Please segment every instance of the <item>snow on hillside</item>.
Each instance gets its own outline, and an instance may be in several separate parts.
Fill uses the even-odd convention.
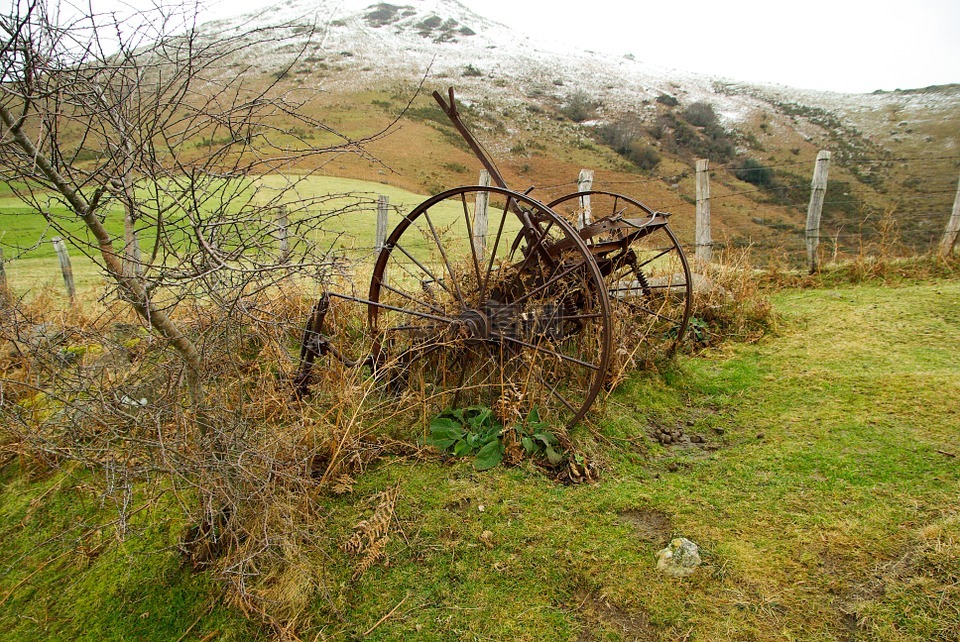
[[[718,95],[712,87],[717,79],[678,70],[649,65],[636,60],[583,51],[567,43],[551,41],[516,32],[503,25],[483,17],[454,0],[398,0],[398,4],[373,3],[368,0],[290,0],[273,10],[209,24],[210,33],[260,26],[303,25],[315,24],[317,29],[303,59],[335,59],[338,65],[351,71],[323,78],[322,88],[383,87],[383,82],[399,77],[416,78],[427,74],[429,86],[451,84],[468,89],[481,88],[486,95],[500,100],[547,92],[562,98],[578,91],[586,91],[616,111],[641,108],[643,102],[668,93],[687,103],[708,98],[725,118],[737,121],[758,104],[755,100]],[[260,63],[265,70],[281,67],[306,39],[306,35],[263,52]]]
[[[750,84],[647,64],[642,61],[581,50],[571,43],[556,42],[534,34],[522,34],[476,13],[455,0],[396,0],[392,3],[363,0],[288,0],[270,9],[204,25],[207,33],[214,34],[275,26],[290,37],[251,48],[259,67],[266,73],[281,71],[295,56],[300,56],[291,72],[301,74],[305,85],[324,90],[382,88],[424,77],[430,90],[454,84],[465,98],[486,98],[503,107],[535,97],[551,97],[562,101],[580,90],[601,101],[604,113],[654,110],[653,100],[664,93],[675,97],[683,104],[708,100],[728,125],[746,119],[754,111],[771,109],[771,103],[799,103],[838,112],[872,135],[870,113],[892,106],[902,109],[957,109],[960,91],[866,94],[845,94],[793,89],[785,86]]]

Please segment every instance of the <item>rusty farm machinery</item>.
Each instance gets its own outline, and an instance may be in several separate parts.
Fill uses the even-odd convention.
[[[384,394],[415,393],[426,408],[443,409],[478,404],[493,408],[504,422],[523,417],[531,408],[554,426],[570,428],[582,419],[601,391],[627,367],[648,357],[651,352],[668,353],[682,340],[690,318],[692,293],[690,269],[684,253],[668,222],[668,216],[626,195],[594,190],[574,192],[546,204],[507,187],[498,170],[463,123],[451,88],[447,98],[436,92],[434,98],[492,176],[495,186],[459,186],[426,199],[405,216],[390,234],[377,257],[366,297],[329,293],[318,302],[306,326],[295,384],[300,395],[306,393],[311,382],[311,371],[317,358],[327,354],[350,366],[366,367]],[[331,296],[366,307],[366,356],[351,358],[322,331]]]

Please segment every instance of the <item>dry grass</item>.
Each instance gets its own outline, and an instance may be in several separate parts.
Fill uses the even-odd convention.
[[[776,329],[777,319],[768,293],[761,289],[761,283],[756,277],[751,264],[752,255],[746,250],[723,252],[714,263],[699,268],[699,274],[694,280],[693,318],[707,324],[703,330],[708,336],[707,340],[699,342],[713,344],[730,339],[743,342],[753,342],[765,334]],[[689,338],[696,342],[697,327],[696,322],[690,332]]]
[[[3,333],[7,347],[2,364],[4,457],[25,456],[55,470],[74,461],[89,469],[105,484],[99,491],[113,499],[119,514],[121,539],[129,515],[152,498],[133,491],[157,476],[165,481],[155,489],[173,493],[190,525],[182,535],[180,549],[195,569],[209,569],[228,582],[232,602],[271,625],[282,637],[302,626],[305,608],[325,589],[324,563],[314,558],[330,539],[316,501],[324,494],[349,492],[353,479],[384,447],[370,441],[370,427],[391,419],[382,404],[368,404],[372,386],[360,371],[322,375],[323,391],[318,402],[294,402],[290,378],[295,365],[293,348],[311,301],[295,293],[243,301],[243,315],[225,314],[214,306],[185,302],[178,311],[178,320],[197,339],[207,365],[202,404],[186,404],[181,387],[184,367],[159,339],[141,326],[123,304],[57,310],[44,295],[19,308],[4,308]],[[367,567],[378,558],[371,554]]]

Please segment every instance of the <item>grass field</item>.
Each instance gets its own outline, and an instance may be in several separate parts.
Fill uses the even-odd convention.
[[[330,520],[329,548],[309,553],[325,589],[314,594],[301,640],[955,640],[960,630],[960,358],[960,283],[956,279],[891,287],[868,285],[784,291],[774,297],[781,320],[777,333],[753,345],[731,344],[681,361],[664,372],[636,374],[573,437],[603,468],[598,483],[561,487],[532,467],[502,468],[479,474],[467,460],[387,458],[368,469],[348,496],[318,499],[317,512]],[[87,473],[76,468],[47,474],[11,459],[0,476],[0,638],[12,640],[247,640],[267,635],[225,605],[213,579],[181,568],[174,545],[180,528],[166,496],[137,513],[120,543],[115,511],[89,490]],[[370,517],[377,492],[398,488],[387,558],[355,580],[352,560],[337,547],[350,537],[352,524]],[[656,572],[655,553],[678,535],[699,544],[704,565],[687,579],[673,579]],[[704,440],[665,447],[651,437],[662,427]]]
[[[30,295],[44,288],[60,293],[64,288],[55,252],[50,239],[58,235],[39,214],[32,212],[4,186],[0,184],[0,245],[8,262],[4,265],[9,285],[15,293]],[[298,183],[296,192],[290,194],[291,198],[310,199],[326,195],[349,194],[366,197],[375,203],[371,207],[331,221],[328,226],[330,235],[339,234],[342,250],[349,251],[355,248],[368,251],[373,246],[376,226],[376,198],[380,195],[387,195],[391,208],[389,219],[391,227],[426,197],[402,189],[373,182],[311,175]],[[94,263],[82,253],[91,249],[70,246],[71,260],[78,290],[89,292],[91,299],[105,283]],[[118,237],[122,236],[122,212],[106,219],[108,231]],[[282,188],[285,179],[279,176],[267,176],[260,179],[266,191]],[[76,236],[85,245],[89,240],[80,223],[67,226]],[[141,235],[141,246],[149,248],[151,241],[146,235]],[[336,207],[339,200],[324,204],[328,207]]]

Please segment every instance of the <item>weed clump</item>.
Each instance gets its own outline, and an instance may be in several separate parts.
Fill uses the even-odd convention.
[[[755,274],[747,251],[741,250],[734,252],[724,252],[711,265],[702,267],[694,277],[694,291],[691,327],[688,333],[688,340],[693,344],[707,345],[730,339],[751,343],[777,328],[777,316],[768,294],[761,287],[762,282]]]

